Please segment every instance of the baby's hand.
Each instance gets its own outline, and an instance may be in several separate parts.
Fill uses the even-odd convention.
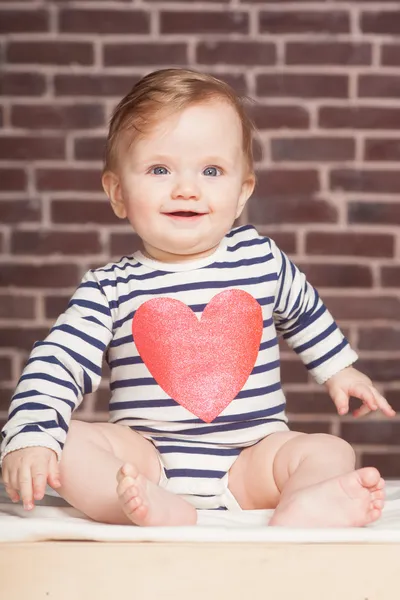
[[[54,451],[45,447],[29,447],[21,449],[8,453],[3,460],[2,469],[3,478],[7,494],[14,503],[21,499],[25,510],[31,510],[34,506],[34,500],[41,500],[44,495],[47,481],[54,489],[61,485],[60,481],[57,457]]]
[[[373,385],[372,381],[364,374],[352,367],[347,367],[330,378],[325,384],[332,399],[338,411],[339,415],[347,414],[349,409],[349,400],[350,396],[356,397],[362,401],[364,404],[353,412],[353,416],[360,417],[365,415],[372,411],[379,409],[388,417],[393,417],[396,413],[384,397],[378,391]]]

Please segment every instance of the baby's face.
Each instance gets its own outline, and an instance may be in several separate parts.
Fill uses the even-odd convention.
[[[234,109],[227,102],[215,101],[190,106],[180,113],[163,119],[142,138],[135,141],[124,154],[116,174],[117,184],[114,191],[114,198],[109,193],[116,214],[121,217],[127,217],[136,232],[142,239],[146,253],[157,260],[172,262],[195,259],[212,253],[241,212],[254,187],[253,176],[248,173],[242,145],[242,128],[240,120]]]

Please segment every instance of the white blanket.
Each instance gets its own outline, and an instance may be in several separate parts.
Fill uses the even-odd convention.
[[[191,527],[142,527],[101,524],[92,521],[70,506],[51,490],[33,511],[28,512],[23,510],[20,504],[12,504],[8,499],[0,483],[0,542],[13,542],[55,540],[132,541],[130,542],[152,541],[261,542],[320,543],[326,542],[357,543],[400,543],[400,481],[388,482],[386,506],[379,521],[365,528],[329,529],[295,529],[272,527],[266,527],[273,511],[266,510],[237,512],[219,511],[199,511],[198,525]]]

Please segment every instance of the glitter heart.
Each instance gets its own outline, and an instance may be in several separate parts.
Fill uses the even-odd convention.
[[[163,390],[174,400],[205,422],[210,423],[229,405],[243,387],[253,368],[258,354],[263,328],[262,310],[258,302],[244,290],[232,289],[217,294],[205,308],[200,320],[190,308],[179,300],[164,297],[151,299],[143,303],[136,312],[132,324],[133,339],[139,353],[151,374]]]

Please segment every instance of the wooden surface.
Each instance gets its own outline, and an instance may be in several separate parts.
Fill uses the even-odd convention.
[[[400,544],[358,544],[174,543],[41,542],[0,544],[0,600],[126,600],[131,599],[162,600],[245,600],[249,598],[276,600],[398,600],[400,596]]]

